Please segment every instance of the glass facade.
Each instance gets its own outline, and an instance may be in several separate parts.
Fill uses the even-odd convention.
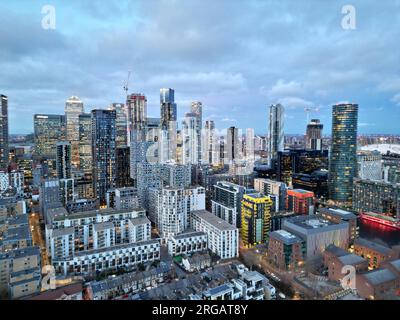
[[[8,163],[9,153],[9,141],[8,118],[8,100],[7,96],[3,95],[0,95],[0,108],[1,106],[0,115],[0,167],[7,167]]]
[[[342,203],[350,203],[352,199],[353,178],[357,176],[357,134],[358,108],[358,104],[339,104],[333,106],[332,119],[332,139],[329,166],[329,179],[328,186],[330,199]]]
[[[58,141],[65,139],[65,116],[61,115],[40,114],[36,114],[34,117],[34,133],[35,149],[34,153],[36,157],[51,159],[56,159],[56,145]]]

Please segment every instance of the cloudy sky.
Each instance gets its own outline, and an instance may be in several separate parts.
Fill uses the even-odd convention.
[[[332,104],[346,101],[359,103],[359,133],[400,133],[400,1],[388,0],[383,2],[362,0],[289,1],[199,0],[145,0],[141,1],[107,0],[44,0],[0,0],[0,93],[9,96],[10,133],[28,133],[33,131],[32,116],[36,113],[63,113],[65,101],[69,96],[77,95],[84,101],[86,111],[106,107],[110,102],[124,102],[123,84],[130,69],[133,73],[129,86],[130,91],[144,93],[148,98],[148,112],[150,116],[159,116],[159,87],[175,88],[179,118],[188,111],[191,100],[203,101],[205,119],[214,119],[220,129],[234,125],[240,128],[254,127],[257,133],[265,134],[267,126],[267,105],[278,102],[286,106],[285,132],[290,133],[304,133],[307,118],[305,107],[311,108],[310,117],[319,117],[325,126],[325,133],[330,133]],[[42,29],[42,7],[47,4],[55,5],[56,13],[56,30]],[[342,29],[342,7],[347,3],[356,8],[356,30]]]

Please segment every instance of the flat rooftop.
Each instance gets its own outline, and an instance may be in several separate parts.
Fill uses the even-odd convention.
[[[192,212],[192,215],[196,216],[204,220],[215,227],[216,228],[222,231],[227,230],[236,230],[237,228],[229,223],[206,210],[198,210]]]
[[[375,271],[372,271],[363,275],[368,281],[369,282],[374,285],[378,285],[387,282],[395,280],[397,277],[394,273],[387,269],[379,269]]]
[[[182,239],[193,237],[201,236],[205,236],[207,235],[203,232],[191,230],[189,229],[190,230],[186,230],[183,232],[174,236],[173,238],[177,240]]]
[[[281,241],[286,244],[290,245],[291,244],[299,243],[303,242],[303,240],[297,236],[285,230],[278,230],[270,233],[270,237]]]
[[[343,219],[353,219],[357,218],[356,215],[351,212],[340,209],[326,208],[322,208],[318,211],[320,211],[320,213],[325,213],[333,215],[339,217]]]
[[[391,249],[390,248],[383,245],[381,245],[375,242],[373,242],[363,238],[359,238],[355,240],[354,243],[355,246],[360,245],[358,246],[366,247],[372,250],[382,253],[386,255],[390,253],[391,251]]]
[[[145,224],[149,224],[151,223],[149,219],[146,217],[136,217],[138,218],[133,218],[129,220],[132,225],[136,226]]]
[[[358,264],[366,262],[366,260],[360,256],[359,256],[355,254],[349,254],[337,258],[345,265],[358,265]]]

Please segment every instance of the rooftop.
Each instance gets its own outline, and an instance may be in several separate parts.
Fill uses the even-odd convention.
[[[334,223],[328,220],[322,218],[318,216],[311,216],[304,215],[300,216],[297,216],[289,218],[284,221],[290,223],[291,223],[299,227],[306,229],[320,229],[325,228],[329,226],[336,225],[336,223]]]
[[[349,254],[347,255],[343,255],[345,256],[338,257],[339,261],[340,261],[345,265],[356,265],[367,261],[363,258],[355,254]]]
[[[319,209],[320,213],[326,213],[339,217],[343,219],[352,219],[356,218],[356,215],[348,211],[342,210],[342,209],[324,208]]]
[[[94,231],[97,232],[106,230],[110,229],[114,229],[114,224],[111,222],[100,222],[102,223],[97,223],[93,225]]]
[[[191,237],[203,236],[207,235],[204,232],[196,231],[189,229],[181,233],[174,236],[174,239],[179,240],[179,239],[183,239]]]
[[[76,284],[72,284],[51,290],[46,291],[39,294],[30,297],[26,299],[28,300],[58,300],[62,298],[64,296],[68,296],[77,294],[82,293],[83,289],[82,283],[74,283]]]
[[[380,269],[366,273],[363,275],[368,281],[369,282],[374,285],[378,285],[387,282],[395,280],[397,277],[394,273],[387,269]]]
[[[366,247],[370,249],[381,253],[386,255],[390,253],[391,251],[391,249],[390,248],[383,245],[381,245],[375,242],[373,242],[363,238],[359,238],[354,241],[354,245],[356,246],[358,245],[359,246]]]
[[[237,228],[220,218],[206,210],[198,210],[192,212],[192,215],[196,216],[202,219],[203,219],[216,228],[222,231],[227,230],[236,230]]]
[[[281,241],[286,244],[291,245],[289,244],[300,243],[304,241],[295,235],[285,230],[278,230],[270,233],[270,237]]]

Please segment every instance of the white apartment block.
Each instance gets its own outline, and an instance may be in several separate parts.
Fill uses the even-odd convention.
[[[132,243],[143,241],[147,241],[151,239],[151,224],[150,220],[146,217],[138,217],[129,220],[129,242]]]
[[[189,225],[189,215],[191,211],[205,209],[205,190],[203,187],[177,188],[168,187],[161,189],[151,189],[150,192],[151,205],[149,209],[149,216],[154,222],[159,230],[161,237],[166,240],[177,234],[181,233],[187,229]]]
[[[114,206],[116,210],[139,208],[139,201],[137,191],[137,189],[133,187],[126,187],[124,188],[119,188],[115,189],[115,190]]]
[[[55,269],[56,273],[67,275],[70,274],[91,274],[109,269],[124,268],[129,268],[140,263],[148,263],[159,259],[160,255],[160,245],[159,241],[155,239],[155,240],[144,241],[135,243],[121,244],[112,247],[80,252],[71,257],[67,257],[53,260],[53,265]]]
[[[3,192],[9,188],[9,175],[8,173],[4,171],[0,171],[0,192]]]
[[[21,171],[13,170],[10,174],[9,176],[10,180],[10,186],[16,189],[19,194],[23,193],[24,189],[24,175],[23,171]]]
[[[115,245],[115,228],[113,223],[111,222],[102,222],[100,223],[94,224],[93,229],[93,240],[94,246],[93,244],[94,249],[97,249],[110,247]]]
[[[168,251],[171,256],[186,254],[191,254],[195,252],[207,250],[208,246],[207,245],[207,234],[203,232],[194,231],[188,230],[183,233],[173,236],[168,240]]]
[[[382,180],[383,176],[383,166],[382,155],[377,151],[359,151],[357,156],[358,160],[358,174],[360,179],[367,180],[374,180],[378,181]]]
[[[132,219],[145,216],[145,211],[140,209],[135,209],[117,210],[112,208],[67,214],[64,208],[58,209],[53,209],[49,222],[46,226],[46,241],[47,247],[51,255],[58,258],[60,253],[65,256],[72,254],[82,251],[96,249],[96,246],[103,246],[108,243],[115,244],[129,243],[129,220]],[[111,229],[111,224],[113,227],[113,231],[102,230],[99,224],[107,222],[110,223],[102,226]],[[71,235],[73,246],[69,246],[70,240]],[[60,245],[62,249],[57,249]]]
[[[227,259],[237,257],[239,254],[239,232],[238,228],[219,218],[213,214],[205,210],[200,210],[191,212],[191,226],[194,230],[203,232],[207,234],[208,244],[208,248],[222,259]]]

